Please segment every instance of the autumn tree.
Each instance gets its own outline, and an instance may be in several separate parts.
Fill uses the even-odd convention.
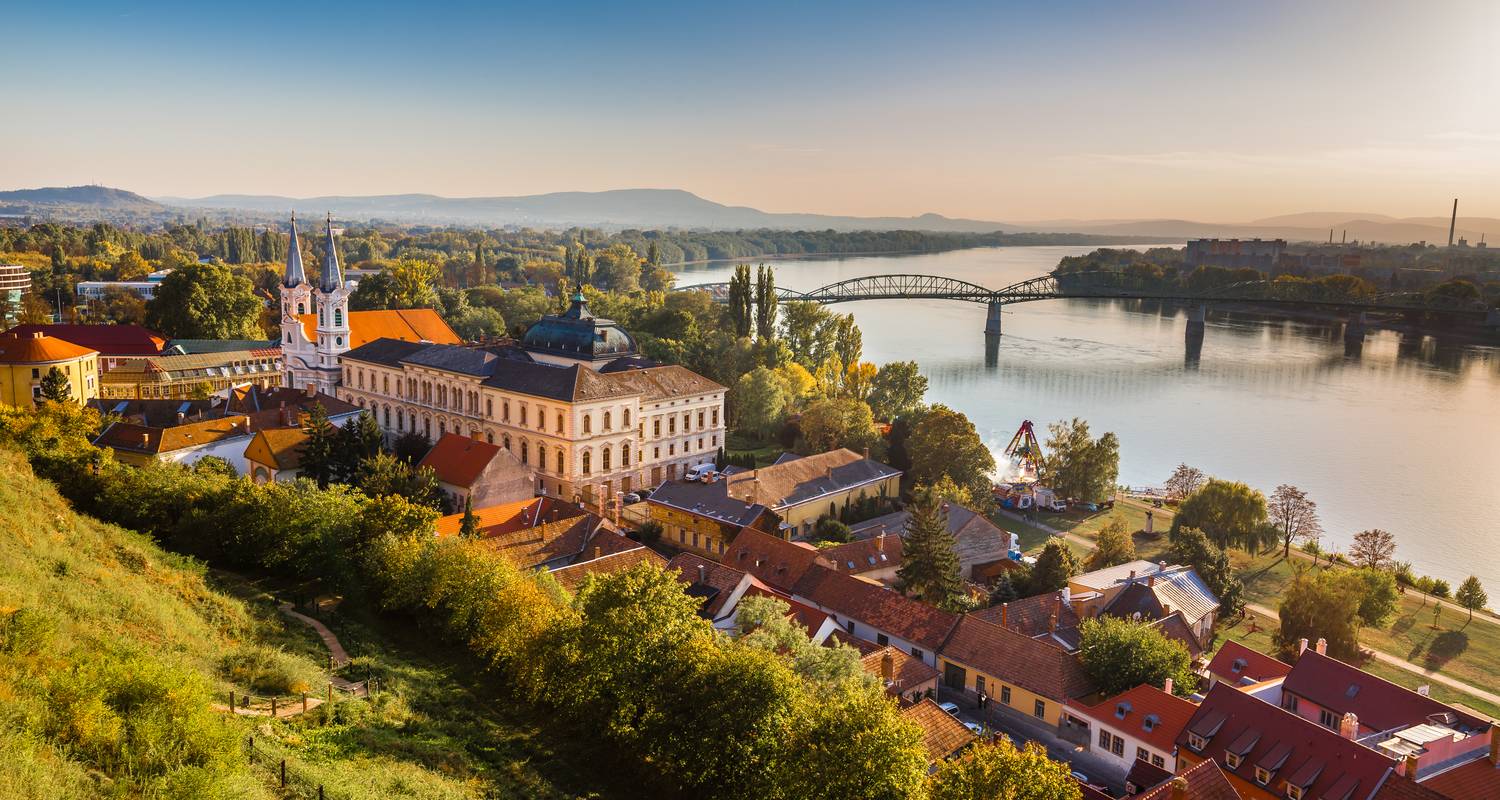
[[[905,592],[935,606],[948,608],[965,595],[956,541],[948,526],[948,513],[942,501],[928,492],[922,492],[909,507],[903,540],[902,563],[897,572],[898,583]]]
[[[761,366],[740,377],[733,387],[730,396],[736,429],[759,438],[766,438],[780,424],[786,413],[788,402],[786,386],[775,371]]]
[[[1112,518],[1096,535],[1095,548],[1090,554],[1086,563],[1086,570],[1096,570],[1136,560],[1136,552],[1132,535],[1119,518]]]
[[[1170,499],[1183,500],[1198,490],[1206,480],[1204,473],[1199,469],[1180,463],[1165,482],[1164,487]]]
[[[1455,596],[1456,601],[1470,613],[1467,621],[1471,622],[1475,611],[1484,608],[1488,601],[1487,595],[1477,577],[1470,575],[1460,586]]]
[[[219,263],[204,264],[192,263],[178,267],[162,280],[153,299],[147,303],[147,325],[169,338],[206,339],[259,339],[263,337],[260,321],[263,305],[255,295],[253,285],[250,280],[233,272],[230,267]]]
[[[872,381],[868,400],[876,419],[888,421],[921,408],[928,385],[928,379],[920,373],[917,363],[913,361],[889,362],[878,369]]]
[[[756,338],[763,341],[775,339],[778,302],[778,297],[775,291],[774,269],[764,264],[760,264],[757,269],[756,283],[754,292],[755,312],[755,326]]]
[[[880,438],[867,404],[848,398],[820,399],[812,403],[804,410],[800,423],[803,440],[801,450],[806,454],[822,453],[843,447],[859,452],[865,448],[877,445]]]
[[[1044,450],[1047,454],[1042,464],[1042,478],[1061,496],[1095,502],[1103,501],[1113,493],[1118,475],[1119,445],[1117,437],[1112,433],[1106,432],[1097,439],[1092,439],[1087,421],[1075,417],[1072,421],[1054,423],[1048,426],[1049,434]]]
[[[1034,741],[1027,742],[1023,750],[1015,747],[1007,736],[972,744],[959,758],[941,762],[929,779],[927,797],[932,800],[1081,800],[1082,792],[1077,781],[1072,778],[1070,766],[1064,762],[1052,760],[1043,745]]]
[[[916,484],[932,484],[946,476],[967,490],[975,501],[987,504],[992,496],[992,474],[996,468],[993,453],[984,443],[973,423],[962,413],[941,404],[936,404],[909,414],[905,420],[907,433],[902,445],[911,463],[906,473]]]
[[[1300,570],[1283,592],[1279,610],[1280,626],[1274,638],[1284,660],[1296,659],[1299,640],[1326,639],[1329,655],[1344,661],[1352,661],[1358,657],[1359,612],[1364,588],[1361,578],[1349,570]]]
[[[1396,548],[1395,537],[1393,533],[1380,529],[1368,529],[1355,534],[1348,552],[1349,557],[1356,565],[1385,570],[1391,566]]]
[[[1270,521],[1280,530],[1283,544],[1283,558],[1290,557],[1290,549],[1293,541],[1316,541],[1321,534],[1322,528],[1317,513],[1317,504],[1300,488],[1285,483],[1276,487],[1269,499],[1267,510]]]

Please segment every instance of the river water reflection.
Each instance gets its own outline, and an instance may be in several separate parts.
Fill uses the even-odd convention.
[[[945,301],[869,301],[840,305],[835,310],[853,313],[862,329],[866,361],[916,360],[930,381],[929,399],[966,412],[997,455],[1023,418],[1045,423],[1075,416],[1087,419],[1095,431],[1113,430],[1121,439],[1120,481],[1133,485],[1160,485],[1178,462],[1187,462],[1211,474],[1245,481],[1267,493],[1279,482],[1300,485],[1318,502],[1328,543],[1342,548],[1361,529],[1378,526],[1397,533],[1399,559],[1411,561],[1418,571],[1456,581],[1473,572],[1492,590],[1500,586],[1500,526],[1495,521],[1500,499],[1500,351],[1493,347],[1443,344],[1428,338],[1372,331],[1358,356],[1346,356],[1340,326],[1210,313],[1200,357],[1185,353],[1185,314],[1177,307],[1127,301],[1044,301],[1007,306],[996,362],[986,365],[983,305]],[[777,268],[778,284],[807,291],[844,278],[887,273],[939,274],[997,288],[1046,273],[1065,255],[1083,254],[1089,247],[1044,246],[975,249],[928,255],[810,260],[766,260]],[[728,280],[734,265],[720,263],[680,269],[678,285]]]

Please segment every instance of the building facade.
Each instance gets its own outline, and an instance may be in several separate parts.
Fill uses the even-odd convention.
[[[115,365],[100,375],[100,397],[107,399],[191,399],[237,387],[252,385],[266,390],[282,386],[283,375],[280,349],[272,348],[207,353],[167,354],[131,359],[116,359]]]
[[[24,265],[11,263],[0,263],[0,328],[8,327],[19,317],[24,296],[30,293],[32,286],[31,273]]]
[[[286,373],[286,385],[295,388],[313,387],[319,392],[332,395],[339,382],[339,355],[350,349],[349,299],[353,288],[344,281],[338,258],[330,216],[327,223],[324,255],[317,284],[308,281],[303,264],[299,236],[293,215],[285,275],[280,291],[283,363]],[[313,332],[307,330],[303,319],[311,314],[315,318]]]
[[[40,401],[42,382],[54,368],[67,378],[70,398],[82,405],[98,396],[98,352],[39,332],[26,334],[11,333],[0,338],[0,403],[24,407]]]

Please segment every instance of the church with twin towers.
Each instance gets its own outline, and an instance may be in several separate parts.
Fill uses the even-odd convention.
[[[531,324],[518,341],[468,344],[431,308],[350,311],[356,283],[347,279],[338,255],[336,230],[330,215],[325,221],[321,262],[315,277],[307,272],[295,216],[291,219],[289,247],[280,291],[281,343],[286,385],[335,397],[368,410],[390,443],[403,434],[421,434],[433,443],[447,435],[460,435],[504,449],[531,470],[537,494],[596,503],[685,474],[693,466],[713,462],[725,438],[724,386],[678,365],[660,365],[642,356],[632,335],[612,320],[593,316],[582,293],[575,294],[566,312],[547,315]]]

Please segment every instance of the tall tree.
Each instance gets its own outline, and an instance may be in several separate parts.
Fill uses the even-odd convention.
[[[736,428],[759,438],[764,438],[770,435],[785,417],[788,401],[785,385],[777,373],[762,366],[743,375],[735,384],[731,391],[732,406]]]
[[[1268,508],[1269,519],[1281,532],[1284,550],[1283,557],[1290,557],[1290,548],[1293,541],[1316,541],[1322,530],[1317,514],[1317,505],[1303,490],[1291,485],[1283,484],[1276,487],[1269,499]]]
[[[1120,519],[1116,518],[1110,520],[1096,535],[1095,548],[1090,554],[1086,564],[1087,569],[1096,570],[1130,562],[1136,559],[1136,552],[1132,536]]]
[[[876,419],[889,421],[918,409],[922,405],[928,386],[928,379],[920,373],[917,363],[913,361],[898,361],[884,364],[873,377],[869,401]]]
[[[1159,629],[1147,623],[1106,616],[1084,620],[1080,627],[1079,657],[1081,665],[1103,695],[1110,696],[1142,684],[1163,688],[1166,678],[1174,679],[1174,693],[1186,695],[1196,690],[1196,675],[1193,670],[1191,655],[1181,643],[1167,638]]]
[[[299,475],[315,480],[320,488],[326,488],[339,468],[342,446],[340,430],[331,422],[321,403],[315,403],[304,421],[303,430],[308,435],[301,451]]]
[[[937,607],[950,608],[965,595],[956,541],[948,527],[948,513],[941,500],[924,490],[909,507],[903,540],[903,562],[897,573],[899,586],[907,593]]]
[[[71,400],[72,396],[70,379],[61,370],[53,365],[41,379],[39,388],[41,397],[44,401],[53,402],[65,402]]]
[[[1043,478],[1062,496],[1096,502],[1103,501],[1113,494],[1118,474],[1119,444],[1116,435],[1107,432],[1096,439],[1091,438],[1088,422],[1075,418],[1069,422],[1060,422],[1049,425],[1049,436],[1045,447],[1046,457],[1042,465]]]
[[[1356,565],[1377,569],[1385,569],[1391,566],[1396,548],[1395,537],[1393,533],[1380,529],[1368,529],[1355,534],[1349,549],[1349,556]]]
[[[1183,500],[1198,490],[1203,484],[1205,480],[1204,473],[1199,469],[1180,463],[1163,485],[1170,499]]]
[[[190,263],[178,267],[161,281],[156,295],[147,305],[147,322],[150,327],[171,338],[214,339],[259,339],[264,335],[260,326],[263,305],[253,292],[253,285],[249,279],[236,274],[227,265]]]
[[[1233,618],[1239,615],[1243,609],[1245,601],[1243,584],[1232,567],[1227,552],[1213,543],[1202,531],[1192,528],[1184,528],[1175,535],[1169,553],[1174,562],[1191,567],[1220,600],[1220,618]]]
[[[468,539],[478,539],[480,535],[480,530],[477,518],[473,511],[472,504],[472,498],[465,497],[463,516],[461,522],[459,534],[461,538]]]
[[[748,264],[740,264],[736,266],[728,288],[728,309],[735,336],[743,338],[751,334],[753,316],[752,309],[753,301],[750,268]]]
[[[985,502],[993,496],[991,475],[995,468],[994,455],[985,444],[971,421],[963,414],[939,403],[910,414],[906,417],[908,433],[902,445],[910,460],[909,477],[918,484],[933,484],[945,475],[967,490],[976,501]]]
[[[355,482],[360,465],[381,452],[384,441],[384,436],[371,411],[362,411],[359,415],[345,424],[339,431],[336,457],[331,479],[340,483],[351,483]]]
[[[1477,576],[1469,575],[1460,586],[1455,596],[1456,601],[1470,613],[1467,621],[1471,622],[1475,611],[1483,608],[1488,601],[1487,596]]]
[[[1194,528],[1202,531],[1221,548],[1234,546],[1253,551],[1266,543],[1258,539],[1266,521],[1266,508],[1264,496],[1244,483],[1211,479],[1183,502],[1174,518],[1171,530],[1174,537],[1184,528]]]
[[[773,268],[761,263],[757,269],[757,276],[755,290],[755,327],[757,340],[770,340],[775,338],[778,303],[778,297],[775,291],[774,273]]]
[[[1328,655],[1349,662],[1358,657],[1359,610],[1363,588],[1361,578],[1348,570],[1304,570],[1298,572],[1283,592],[1279,610],[1280,626],[1274,638],[1283,658],[1289,661],[1296,658],[1299,640],[1327,639]]]
[[[1052,537],[1047,542],[1032,568],[1023,588],[1024,593],[1028,596],[1033,596],[1061,590],[1068,584],[1068,580],[1080,571],[1078,560],[1060,537]]]
[[[834,353],[838,358],[840,363],[846,365],[858,363],[862,356],[862,333],[856,324],[852,313],[834,316]]]

